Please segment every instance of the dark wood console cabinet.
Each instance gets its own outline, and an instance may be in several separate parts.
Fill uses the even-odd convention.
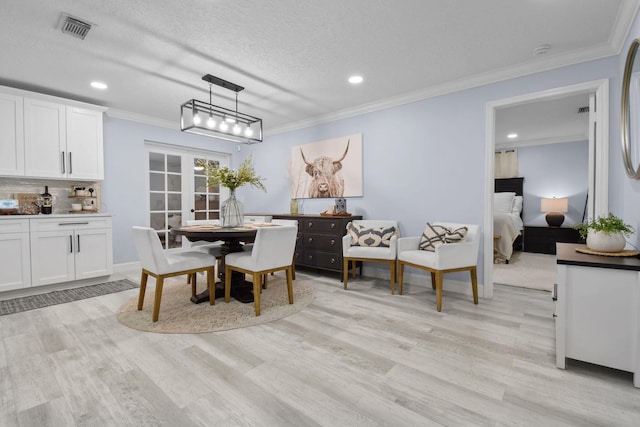
[[[584,243],[580,236],[578,231],[570,227],[529,226],[524,226],[524,251],[529,252],[549,254],[556,254],[556,243]]]
[[[362,216],[335,216],[280,214],[272,214],[273,219],[293,219],[298,221],[298,238],[295,253],[295,260],[296,266],[307,267],[332,271],[341,273],[343,268],[342,247],[342,238],[346,233],[346,226],[349,221],[362,219]]]

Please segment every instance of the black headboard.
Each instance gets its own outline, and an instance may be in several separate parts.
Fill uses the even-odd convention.
[[[515,192],[519,196],[523,196],[523,185],[524,177],[517,177],[515,178],[496,178],[495,183],[494,192]]]

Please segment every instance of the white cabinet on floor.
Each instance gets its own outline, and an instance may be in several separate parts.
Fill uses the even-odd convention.
[[[557,243],[556,359],[556,366],[565,370],[567,358],[579,360],[634,373],[634,387],[640,387],[640,260],[636,257],[619,257],[592,255],[578,252],[575,249],[584,249],[585,245]]]
[[[23,101],[22,97],[13,95],[0,93],[0,175],[11,176],[20,176],[24,175],[24,138]]]
[[[83,218],[82,216],[31,220],[31,255],[32,265],[31,269],[32,281],[32,287],[108,275],[113,272],[112,263],[112,229],[110,217]]]
[[[0,273],[0,292],[29,287],[31,286],[30,260],[29,223],[29,219],[11,219],[0,221],[0,263],[2,266]]]

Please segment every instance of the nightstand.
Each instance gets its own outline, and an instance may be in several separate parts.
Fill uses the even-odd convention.
[[[524,226],[524,252],[528,252],[550,254],[556,254],[556,242],[569,243],[584,243],[584,239],[581,239],[578,231],[570,227],[529,226]]]

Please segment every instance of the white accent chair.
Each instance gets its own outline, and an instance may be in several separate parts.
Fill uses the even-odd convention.
[[[256,316],[260,316],[260,300],[262,277],[272,272],[285,270],[288,290],[289,303],[293,304],[292,260],[295,248],[297,232],[297,226],[286,225],[282,226],[264,227],[258,228],[252,252],[237,252],[225,255],[225,302],[229,302],[230,298],[232,270],[245,274],[252,274],[254,302]]]
[[[420,237],[408,237],[398,239],[398,272],[399,294],[403,293],[403,270],[405,265],[429,271],[431,275],[432,288],[436,290],[437,312],[441,311],[442,303],[443,274],[460,271],[470,271],[473,298],[474,304],[478,304],[477,273],[477,262],[480,236],[479,232],[480,228],[478,225],[459,224],[434,221],[432,223],[455,229],[462,227],[468,227],[467,235],[462,242],[441,244],[436,247],[434,252],[419,249]]]
[[[280,225],[290,225],[294,226],[298,229],[298,220],[276,219],[272,219],[271,222],[272,223]],[[295,262],[295,249],[294,251],[294,255],[292,259],[292,279],[294,280],[296,279]],[[267,282],[266,275],[263,286],[264,286],[265,290],[267,286]],[[298,237],[297,235],[296,239],[296,243],[297,243]]]
[[[395,227],[397,233],[390,240],[390,246],[369,247],[363,246],[351,246],[352,239],[349,233],[345,234],[342,239],[343,259],[343,279],[344,289],[347,290],[349,267],[350,261],[354,278],[357,262],[383,262],[389,264],[390,270],[390,288],[392,296],[395,292],[397,243],[399,232],[398,222],[394,220],[353,220],[352,223],[367,228],[386,228]]]
[[[140,260],[142,270],[138,303],[138,310],[142,310],[148,277],[152,276],[156,279],[155,296],[152,317],[153,322],[158,321],[164,279],[171,277],[183,275],[192,275],[200,271],[206,271],[208,287],[211,295],[215,295],[214,279],[216,258],[208,254],[194,251],[171,254],[165,253],[156,230],[151,228],[134,226],[133,231],[135,243]],[[210,305],[214,304],[215,298],[210,298]],[[195,295],[195,287],[192,285],[192,295]]]

